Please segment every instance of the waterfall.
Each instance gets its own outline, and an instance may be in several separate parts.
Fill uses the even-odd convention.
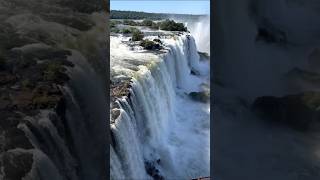
[[[206,16],[199,18],[199,20],[195,22],[189,22],[188,21],[187,26],[191,33],[193,35],[197,45],[199,51],[208,53],[210,56],[210,16]]]
[[[176,159],[179,155],[180,142],[177,138],[179,132],[181,120],[177,120],[177,108],[181,108],[177,102],[177,94],[189,91],[200,83],[192,80],[191,70],[194,69],[200,71],[199,60],[194,38],[189,35],[183,35],[174,40],[170,39],[163,39],[164,43],[168,47],[168,51],[164,55],[160,56],[159,61],[153,61],[147,65],[137,65],[138,69],[132,78],[128,97],[119,98],[116,102],[119,115],[111,125],[111,129],[115,142],[111,151],[111,178],[114,179],[120,178],[121,174],[130,179],[153,179],[170,178],[187,179],[195,175],[201,175],[199,172],[193,173],[186,172],[188,165],[178,163]],[[207,172],[210,170],[205,170],[200,173]],[[204,160],[209,162],[209,159]],[[206,164],[206,162],[201,163]]]
[[[19,128],[24,131],[36,149],[32,150],[34,161],[32,169],[26,178],[31,179],[65,180],[65,179],[76,180],[107,179],[106,174],[106,156],[107,142],[106,125],[103,119],[107,120],[107,115],[106,108],[107,102],[105,92],[105,84],[85,58],[79,51],[72,50],[72,55],[67,58],[73,63],[74,67],[68,68],[68,73],[70,80],[65,85],[60,87],[64,93],[64,98],[55,110],[42,110],[36,117],[25,117],[26,123],[19,124]]]

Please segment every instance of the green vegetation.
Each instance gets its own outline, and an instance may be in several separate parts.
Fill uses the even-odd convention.
[[[116,27],[117,24],[121,24],[121,21],[115,20],[111,20],[110,23],[110,28],[112,28]]]
[[[143,26],[152,26],[153,25],[153,21],[151,20],[143,20],[141,24]]]
[[[302,98],[302,102],[306,104],[309,108],[318,110],[320,107],[320,93],[316,92],[307,92],[303,94],[301,98]]]
[[[161,30],[174,31],[187,31],[187,29],[184,25],[183,23],[176,23],[175,21],[167,19],[168,20],[166,20],[162,22],[161,21],[160,28]]]
[[[23,89],[27,89],[31,87],[32,87],[32,83],[29,79],[25,79],[21,81],[21,85]]]
[[[110,14],[110,18],[113,19],[142,19],[157,20],[166,19],[172,17],[170,18],[179,19],[183,19],[196,20],[201,17],[203,17],[203,15],[196,15],[178,14],[173,14],[155,13],[138,12],[134,11],[125,11],[111,10]]]
[[[126,28],[121,30],[121,33],[126,34],[132,33],[140,30],[136,29],[138,28],[131,27],[130,28]]]
[[[127,34],[131,33],[131,30],[129,29],[122,29],[122,33]]]
[[[154,29],[158,29],[170,31],[182,31],[186,32],[187,31],[187,27],[185,27],[183,23],[180,23],[176,22],[173,20],[166,19],[165,21],[155,23],[154,21],[145,19],[141,22],[136,22],[132,20],[124,20],[122,23],[125,25],[132,26],[145,26]],[[111,32],[119,32],[119,31],[115,29],[117,24],[121,23],[121,22],[112,20],[110,24],[111,30]],[[123,29],[122,32],[123,33],[128,34],[126,33],[131,33],[134,31],[131,29]]]
[[[115,27],[113,28],[111,28],[110,31],[114,33],[120,33],[120,29],[119,29]]]
[[[140,42],[140,46],[141,46],[148,50],[159,49],[160,47],[161,46],[153,41],[147,40],[143,40]]]
[[[64,72],[67,70],[62,66],[62,64],[58,62],[49,62],[46,66],[44,71],[43,74],[43,78],[48,81],[60,81],[62,79],[66,79]]]
[[[123,23],[125,25],[135,26],[139,26],[140,24],[139,23],[132,20],[124,20]]]
[[[153,22],[151,27],[149,28],[155,29],[159,29],[160,27],[161,22],[156,23],[154,22]]]
[[[132,41],[141,41],[142,40],[144,36],[142,32],[140,30],[136,29],[137,30],[133,30],[132,33]]]

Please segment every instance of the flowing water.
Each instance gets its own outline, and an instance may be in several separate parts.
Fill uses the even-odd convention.
[[[112,81],[120,81],[130,77],[130,85],[129,96],[116,99],[117,106],[113,109],[118,109],[120,114],[111,124],[111,129],[114,142],[111,152],[110,162],[112,179],[157,179],[160,175],[166,179],[188,179],[201,176],[209,176],[210,146],[210,122],[209,118],[210,110],[209,104],[191,100],[187,93],[203,91],[202,85],[209,84],[209,61],[200,61],[195,40],[189,33],[178,36],[160,39],[165,44],[166,50],[158,53],[131,48],[126,44],[126,38],[121,36],[111,36],[111,65]],[[191,71],[198,72],[194,76]]]

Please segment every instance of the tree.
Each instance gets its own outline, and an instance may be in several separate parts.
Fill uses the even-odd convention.
[[[186,32],[187,30],[187,29],[184,25],[183,23],[176,23],[176,22],[172,20],[166,19],[166,20],[160,23],[160,28],[161,30],[174,31],[182,31]]]
[[[153,25],[153,21],[151,20],[143,20],[141,25],[144,26],[152,26]]]
[[[132,35],[132,41],[141,41],[144,37],[143,33],[139,30],[137,29],[135,30],[133,30]]]

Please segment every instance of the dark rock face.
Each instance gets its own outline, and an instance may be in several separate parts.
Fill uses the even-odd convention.
[[[20,180],[24,177],[26,176],[26,175],[31,169],[33,161],[33,155],[32,153],[22,152],[5,152],[7,153],[3,153],[0,157],[0,164],[3,168],[4,175],[5,173],[4,179],[13,180]]]
[[[314,125],[320,122],[320,113],[318,109],[320,101],[319,100],[319,93],[315,92],[308,92],[301,94],[293,95],[289,95],[284,97],[276,98],[278,97],[266,96],[260,97],[255,100],[252,106],[253,109],[257,114],[266,118],[272,122],[277,122],[288,126],[298,130],[304,130],[302,131],[313,129],[317,126]]]
[[[209,92],[191,92],[190,94],[189,92],[189,96],[192,97],[190,98],[196,101],[203,102],[205,103],[210,101],[210,96]]]
[[[152,177],[153,177],[154,180],[164,180],[164,178],[160,173],[158,169],[156,168],[155,163],[155,162],[150,162],[146,161],[145,164],[145,168],[147,173]],[[159,163],[160,163],[160,159],[159,158],[156,162]]]
[[[286,41],[286,36],[285,32],[284,32],[280,30],[276,29],[269,25],[264,25],[266,26],[259,27],[257,32],[256,41],[264,41],[268,43],[278,43],[285,44],[287,40]]]

